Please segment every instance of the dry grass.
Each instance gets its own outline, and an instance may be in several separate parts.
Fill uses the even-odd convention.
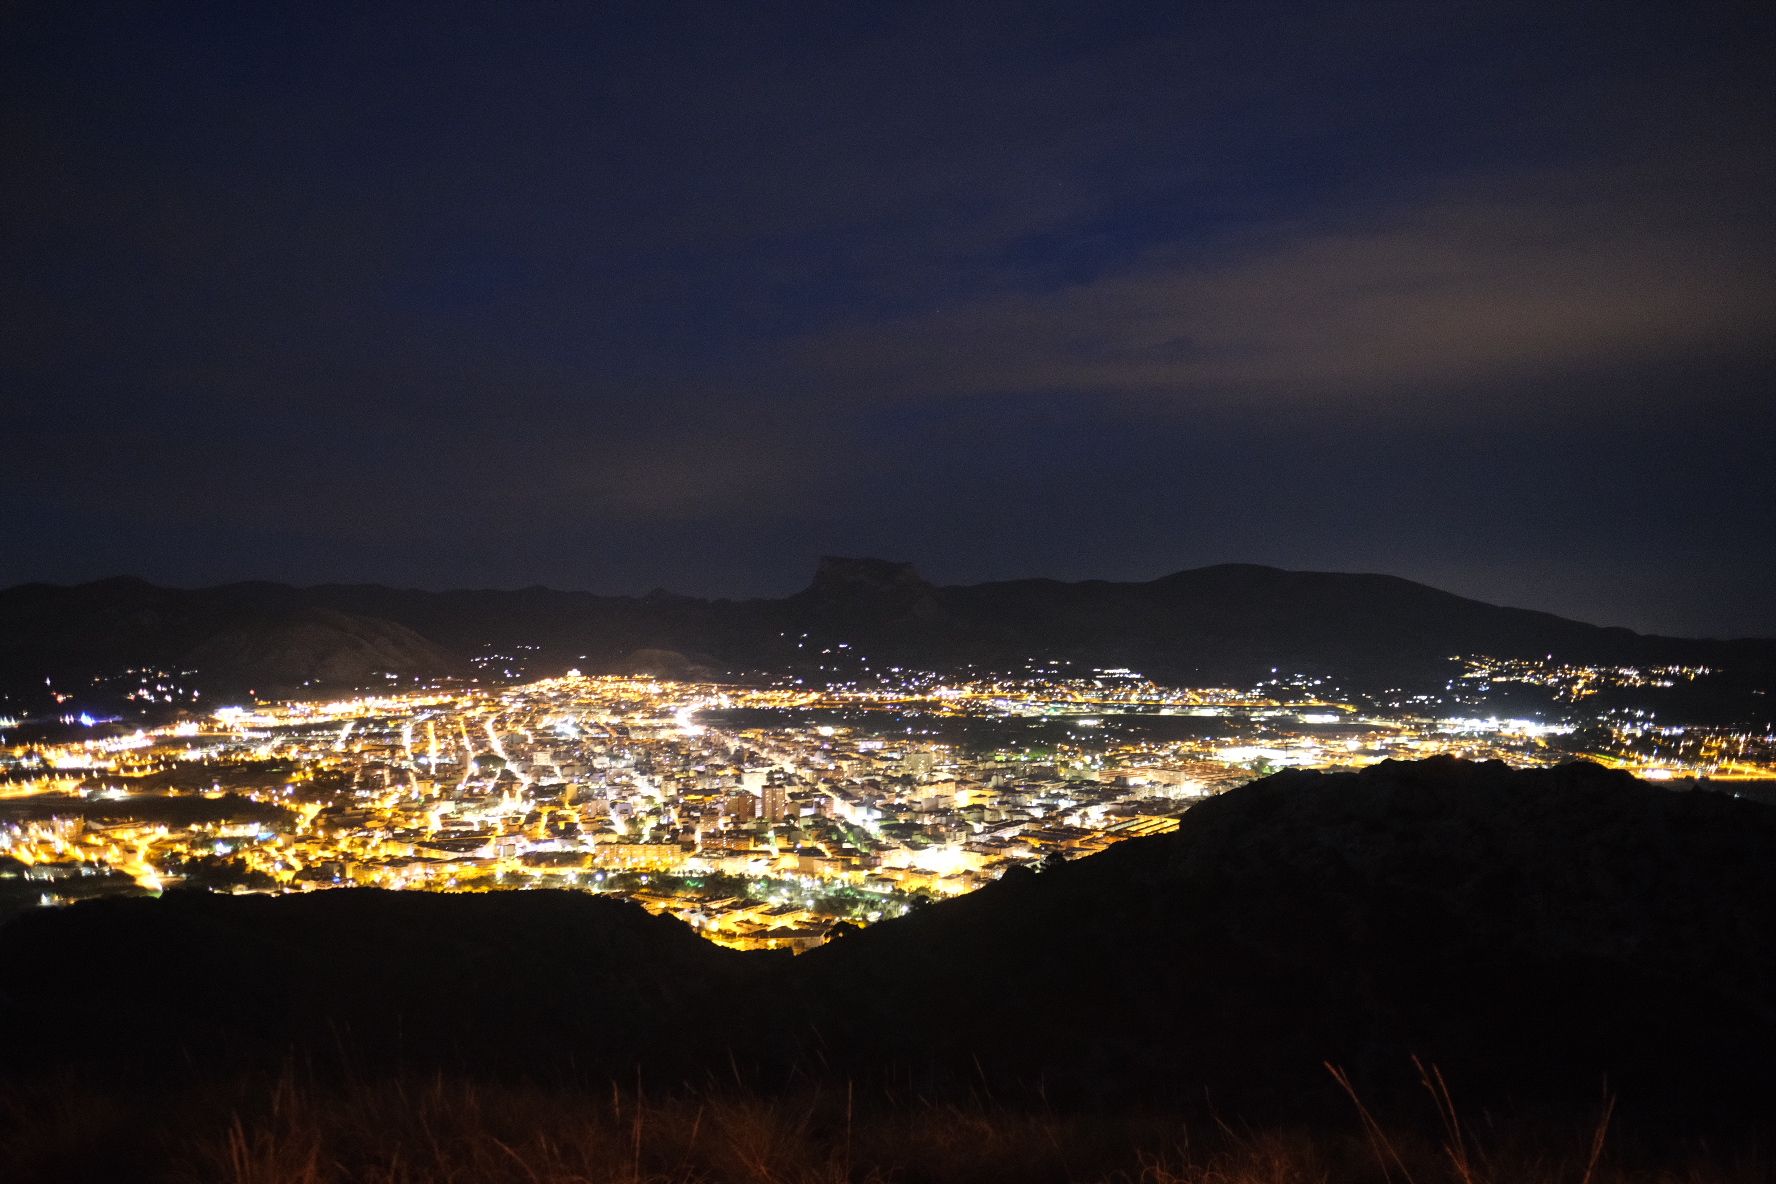
[[[198,1184],[883,1184],[1062,1184],[1628,1184],[1748,1184],[1769,1179],[1770,1162],[1751,1151],[1727,1155],[1699,1148],[1657,1164],[1619,1150],[1607,1101],[1594,1128],[1564,1137],[1466,1126],[1440,1073],[1420,1067],[1433,1105],[1421,1130],[1387,1125],[1370,1113],[1345,1075],[1332,1071],[1355,1105],[1351,1127],[1342,1132],[1252,1131],[1224,1122],[1196,1130],[1160,1114],[1073,1115],[921,1102],[860,1105],[847,1088],[777,1099],[734,1091],[653,1100],[631,1089],[584,1092],[479,1084],[444,1078],[320,1085],[287,1073],[140,1097],[79,1083],[0,1096],[0,1176],[15,1182],[121,1180]]]

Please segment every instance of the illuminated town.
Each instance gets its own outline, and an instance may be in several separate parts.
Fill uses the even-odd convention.
[[[753,686],[570,674],[516,685],[460,683],[325,702],[267,702],[200,712],[164,673],[141,679],[142,694],[177,702],[178,718],[132,731],[75,726],[74,738],[0,748],[0,869],[13,907],[189,884],[228,891],[294,892],[350,885],[454,892],[555,887],[618,895],[681,918],[714,942],[737,947],[804,949],[826,940],[841,922],[862,926],[936,898],[962,894],[1013,869],[1095,852],[1123,839],[1169,831],[1196,801],[1280,768],[1341,768],[1439,755],[1539,766],[1582,757],[1681,788],[1704,784],[1729,791],[1776,781],[1776,740],[1766,731],[1664,724],[1644,709],[1613,707],[1578,716],[1601,690],[1668,686],[1708,676],[1707,668],[1603,668],[1459,658],[1443,695],[1345,696],[1316,676],[1275,677],[1250,688],[1169,688],[1121,668],[1078,675],[1038,663],[1017,677],[948,678],[899,670],[816,689],[790,678]],[[1569,714],[1506,719],[1483,709],[1494,686],[1531,686]]]

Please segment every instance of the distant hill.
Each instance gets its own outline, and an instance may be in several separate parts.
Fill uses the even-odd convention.
[[[127,577],[66,588],[30,584],[0,592],[0,690],[27,684],[39,690],[47,677],[75,692],[93,676],[110,676],[130,666],[151,666],[175,672],[194,668],[198,684],[213,694],[254,690],[270,695],[299,693],[305,687],[336,688],[364,686],[391,674],[411,679],[466,671],[465,659],[396,620],[351,611],[321,589],[301,589],[272,584],[244,584],[192,590],[164,588]]]
[[[434,676],[462,668],[461,660],[398,622],[356,615],[325,607],[303,607],[272,617],[248,621],[209,636],[186,652],[184,659],[201,671],[220,671],[227,682],[278,692],[316,684],[323,687],[361,686],[388,675],[415,677]]]
[[[1170,680],[1250,682],[1273,669],[1329,673],[1365,686],[1446,679],[1450,655],[1471,653],[1621,664],[1709,664],[1762,686],[1776,680],[1776,641],[1687,641],[1589,625],[1538,612],[1485,604],[1389,576],[1286,571],[1251,565],[1213,566],[1137,583],[1024,580],[945,588],[927,583],[910,565],[828,556],[807,590],[776,600],[704,600],[658,592],[640,598],[538,589],[431,592],[362,585],[287,586],[254,582],[184,591],[122,578],[75,586],[26,585],[0,591],[0,690],[40,684],[46,676],[67,687],[137,664],[198,668],[197,678],[219,691],[361,684],[389,673],[405,677],[517,668],[535,677],[578,667],[589,671],[674,670],[731,677],[754,671],[805,670],[816,675],[889,666],[1020,668],[1028,659],[1072,661],[1077,668],[1124,666]]]
[[[1014,874],[971,895],[880,924],[798,958],[717,950],[676,922],[607,900],[549,892],[444,897],[351,890],[277,899],[191,896],[97,902],[24,915],[0,930],[0,1012],[14,1073],[123,1061],[171,1071],[287,1055],[528,1076],[673,1083],[743,1079],[749,1088],[813,1081],[936,1098],[974,1094],[1067,1107],[1211,1107],[1242,1117],[1309,1118],[1346,1103],[1328,1088],[1322,1060],[1346,1066],[1378,1102],[1415,1090],[1411,1056],[1441,1065],[1466,1106],[1587,1110],[1607,1082],[1637,1123],[1669,1118],[1689,1128],[1769,1117],[1776,1086],[1776,809],[1719,794],[1666,791],[1585,764],[1532,772],[1441,759],[1340,774],[1282,773],[1194,807],[1174,834],[1132,841],[1048,872]]]

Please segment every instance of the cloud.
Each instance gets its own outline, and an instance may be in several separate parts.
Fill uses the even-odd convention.
[[[1776,322],[1771,250],[1737,221],[1620,191],[1621,187],[1569,177],[1513,193],[1496,184],[1444,190],[1415,205],[1370,214],[1350,213],[1248,231],[1209,250],[1172,246],[1152,250],[1121,271],[1060,289],[1006,295],[901,320],[838,330],[804,342],[798,356],[834,392],[871,397],[1069,391],[1196,407],[1434,404],[1458,391],[1470,399],[1533,378],[1617,372],[1621,367],[1698,358],[1717,360],[1767,358]]]
[[[791,508],[806,508],[804,496],[808,484],[826,474],[817,473],[813,458],[824,451],[817,440],[776,431],[708,423],[694,423],[616,444],[589,444],[578,463],[558,466],[549,485],[551,492],[570,499],[585,512],[611,521],[667,521],[699,518],[714,514],[730,518],[767,516]]]

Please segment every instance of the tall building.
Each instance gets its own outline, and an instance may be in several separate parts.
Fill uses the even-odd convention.
[[[787,815],[788,799],[787,787],[781,784],[766,784],[761,791],[763,818],[770,823],[777,823],[783,821]]]

